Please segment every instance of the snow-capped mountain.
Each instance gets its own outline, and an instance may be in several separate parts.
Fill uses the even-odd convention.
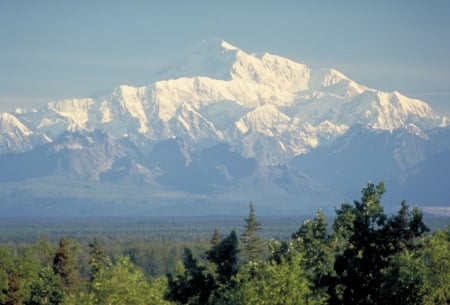
[[[250,54],[224,41],[213,40],[202,42],[165,68],[150,74],[151,83],[141,87],[122,85],[99,97],[76,98],[50,102],[42,109],[18,109],[13,113],[0,113],[0,162],[19,178],[9,180],[5,170],[1,175],[2,181],[8,181],[53,176],[112,183],[123,181],[147,183],[164,189],[189,191],[190,186],[195,192],[241,190],[240,185],[254,185],[292,201],[293,190],[302,188],[305,199],[315,197],[317,189],[327,198],[346,193],[340,184],[350,180],[338,178],[349,168],[369,163],[363,174],[353,176],[364,179],[371,175],[376,179],[406,179],[417,175],[403,173],[426,162],[436,148],[444,156],[450,149],[447,139],[449,119],[436,113],[425,102],[407,97],[398,92],[384,92],[362,85],[331,68],[316,69],[273,54]],[[32,167],[32,159],[50,166],[27,176],[27,167],[14,168],[15,161]],[[232,164],[220,157],[220,149],[230,152],[226,156],[233,159]],[[235,171],[242,166],[249,171]]]
[[[0,153],[10,152],[11,151],[16,152],[20,152],[28,150],[32,148],[32,146],[28,138],[32,133],[29,129],[20,122],[17,118],[12,115],[7,113],[2,113],[4,114],[0,114]]]
[[[228,142],[245,156],[252,157],[265,164],[280,164],[344,133],[355,124],[362,124],[384,130],[393,130],[411,123],[421,129],[428,129],[449,124],[447,119],[438,115],[424,102],[406,97],[397,92],[390,93],[377,91],[358,84],[336,70],[330,69],[313,70],[307,66],[282,57],[266,53],[262,55],[249,54],[223,41],[204,41],[180,60],[154,75],[160,79],[144,87],[120,86],[104,97],[74,99],[51,102],[44,108],[37,110],[19,110],[7,116],[15,116],[16,132],[3,135],[1,151],[23,151],[31,148],[29,135],[39,135],[42,139],[53,140],[65,131],[92,131],[96,129],[109,133],[116,138],[127,137],[139,146],[144,147],[148,144],[173,137],[181,137],[195,148],[211,146],[218,142]]]

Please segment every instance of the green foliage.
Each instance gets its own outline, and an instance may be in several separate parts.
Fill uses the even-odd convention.
[[[53,260],[53,270],[56,275],[60,276],[63,285],[66,290],[71,288],[75,284],[76,280],[75,262],[73,254],[71,251],[69,243],[65,238],[62,238],[59,243],[59,246],[55,253]]]
[[[384,214],[381,202],[381,198],[385,191],[383,182],[376,186],[370,183],[362,191],[361,201],[354,201],[354,208],[344,204],[341,210],[338,210],[334,228],[339,252],[337,256],[334,268],[337,274],[332,301],[337,304],[380,304],[385,297],[386,283],[391,279],[386,277],[386,272],[395,256],[405,248],[411,249],[416,246],[414,242],[427,230],[417,209],[411,212],[404,202],[397,216],[389,218]]]
[[[418,305],[423,304],[422,288],[424,283],[422,274],[424,266],[421,256],[417,251],[412,251],[405,249],[392,258],[390,265],[384,271],[385,284],[380,297],[380,304],[401,304]]]
[[[168,299],[183,304],[215,304],[224,297],[229,295],[229,292],[235,288],[235,276],[239,270],[238,262],[239,244],[236,232],[232,231],[229,236],[225,238],[219,243],[212,246],[212,248],[205,253],[206,259],[205,264],[200,264],[194,258],[190,249],[185,249],[185,254],[183,258],[183,265],[174,272],[168,275]]]
[[[217,245],[220,241],[220,236],[219,232],[217,228],[215,228],[214,231],[213,235],[211,239],[210,244],[213,246]]]
[[[318,289],[324,289],[326,284],[326,279],[333,275],[334,253],[328,232],[328,226],[326,218],[323,212],[319,210],[316,215],[313,221],[306,220],[296,233],[294,233],[292,237],[294,241],[293,245],[296,252],[301,254],[299,263],[303,269],[308,271],[309,277],[315,284]]]
[[[40,262],[43,267],[51,267],[52,265],[54,254],[54,250],[52,245],[50,241],[44,237],[41,236],[36,243],[30,246],[28,250],[32,256]]]
[[[89,278],[91,282],[93,282],[98,274],[105,268],[109,266],[110,266],[111,263],[109,259],[104,253],[103,249],[99,242],[97,238],[94,238],[93,242],[89,244],[90,251],[89,254],[90,255],[89,264],[91,268],[89,274]]]
[[[238,263],[239,243],[236,231],[233,230],[230,234],[218,244],[214,246],[206,253],[206,257],[208,261],[216,265],[216,273],[218,282],[223,285],[230,284],[234,275],[238,272]]]
[[[126,257],[120,257],[115,264],[110,265],[100,269],[92,283],[91,289],[87,291],[70,292],[66,297],[63,304],[66,305],[103,305],[116,304],[139,305],[146,305],[150,304],[159,305],[167,305],[172,304],[163,298],[167,288],[167,283],[165,278],[159,278],[149,281],[141,271]]]
[[[450,304],[450,289],[449,285],[450,281],[450,231],[448,228],[447,232],[441,231],[437,231],[430,237],[424,238],[420,248],[416,247],[412,249],[407,248],[398,253],[393,259],[390,265],[386,270],[386,283],[384,293],[384,300],[382,304],[409,304],[413,305]]]
[[[239,260],[239,240],[235,230],[221,240],[216,227],[212,240],[208,237],[194,241],[166,240],[162,238],[150,241],[136,236],[142,233],[134,231],[130,237],[117,239],[101,235],[102,245],[97,238],[84,240],[84,245],[62,238],[54,251],[52,243],[41,237],[33,244],[10,243],[0,249],[0,305],[31,305],[50,304],[54,305],[153,304],[161,305],[178,304],[232,305],[263,304],[425,304],[450,304],[450,228],[425,236],[428,229],[424,224],[422,214],[417,207],[410,208],[404,201],[396,215],[388,216],[384,213],[381,198],[385,191],[383,183],[376,185],[369,183],[362,191],[361,199],[350,204],[346,203],[336,210],[336,216],[330,230],[325,215],[319,210],[312,220],[305,221],[289,239],[275,239],[268,243],[271,255],[268,261],[261,256],[263,240],[256,235],[260,228],[252,205],[241,236],[243,261]],[[167,277],[158,276],[167,272]]]
[[[13,259],[10,254],[5,250],[7,249],[0,248],[0,304],[7,304],[13,297],[13,293],[15,295],[16,289],[11,286],[12,277],[15,276],[13,270]]]
[[[117,248],[113,251],[110,250],[112,257],[113,258],[118,256],[118,254],[128,256],[133,263],[141,268],[148,278],[157,277],[165,275],[172,271],[177,262],[183,258],[185,248],[189,248],[195,257],[204,252],[212,246],[207,240],[194,242],[156,241],[147,242],[139,241],[132,241],[124,242],[123,246],[116,245]]]
[[[255,262],[261,259],[263,251],[264,242],[258,235],[258,231],[262,230],[261,229],[261,223],[256,220],[253,204],[250,202],[249,211],[249,216],[245,219],[244,230],[241,238],[242,248],[243,249],[242,254],[245,261],[251,262]]]
[[[391,251],[396,252],[405,248],[414,249],[421,244],[416,242],[418,237],[429,231],[423,222],[421,213],[416,206],[410,212],[409,206],[403,201],[400,209],[397,215],[388,219],[385,225],[381,231],[381,234],[384,239],[383,242]]]
[[[450,304],[450,227],[448,227],[446,232],[442,231],[436,231],[431,238],[426,240],[423,250],[423,263],[425,267],[423,269],[424,284],[422,290],[424,296],[423,301],[423,305],[429,305],[434,304],[439,305]]]
[[[39,271],[39,275],[37,279],[31,283],[30,288],[30,296],[28,300],[23,303],[26,305],[57,305],[62,303],[63,297],[63,287],[60,276],[55,275],[52,269],[48,267],[44,267]]]
[[[205,267],[198,264],[196,259],[194,259],[191,250],[186,247],[182,265],[178,265],[174,273],[168,274],[168,287],[167,298],[180,304],[208,304],[212,292],[216,287],[212,275],[207,273]]]
[[[38,274],[40,269],[40,265],[37,259],[32,256],[32,252],[28,251],[31,249],[25,249],[20,256],[13,257],[12,262],[12,269],[8,272],[9,280],[8,298],[10,304],[20,304],[30,299],[32,292],[31,287],[34,282],[38,279]],[[8,300],[6,303],[8,304]]]
[[[167,293],[168,285],[167,278],[165,277],[159,277],[150,281],[149,284],[150,286],[148,292],[147,290],[148,298],[148,304],[157,305],[166,305],[175,304],[165,299],[166,291]]]
[[[356,214],[353,206],[347,203],[343,203],[339,209],[336,209],[336,217],[332,226],[333,232],[332,236],[332,240],[333,246],[337,254],[342,254],[346,248],[350,247],[349,243],[354,231],[354,223],[356,219]]]
[[[114,265],[109,268],[101,269],[92,284],[92,293],[94,296],[94,300],[97,305],[117,304],[140,305],[149,304],[150,300],[148,292],[150,291],[150,286],[143,273],[134,266],[127,257],[121,257]]]
[[[282,258],[280,263],[273,260],[251,266],[247,266],[247,268],[252,268],[251,277],[248,276],[250,270],[244,269],[238,274],[241,281],[240,287],[236,290],[229,304],[263,304],[272,305],[283,304],[287,305],[306,304],[325,304],[326,298],[318,297],[313,293],[313,285],[309,280],[307,273],[297,262],[303,260],[300,253],[295,253],[290,260]]]
[[[6,300],[7,299],[9,278],[7,272],[2,268],[0,268],[0,304],[4,303]]]
[[[40,247],[36,246],[23,249],[19,255],[13,257],[3,249],[0,250],[0,284],[1,288],[0,299],[0,304],[23,304],[27,305],[48,304],[59,304],[62,299],[62,288],[59,281],[49,266],[44,266],[36,257],[38,256]]]

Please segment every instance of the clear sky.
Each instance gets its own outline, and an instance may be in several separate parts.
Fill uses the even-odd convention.
[[[100,91],[109,91],[119,84],[146,85],[151,71],[183,54],[185,50],[205,39],[222,39],[250,53],[270,52],[316,67],[328,67],[335,68],[361,84],[385,91],[397,90],[404,94],[424,100],[440,113],[450,116],[450,0],[418,1],[414,0],[344,1],[331,0],[255,1],[236,0],[216,1],[175,1],[171,0],[145,1],[92,1],[2,0],[0,4],[0,111],[11,111],[17,107],[37,106],[54,99],[85,97]]]

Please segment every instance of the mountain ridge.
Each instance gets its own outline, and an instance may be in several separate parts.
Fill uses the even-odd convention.
[[[433,175],[429,168],[437,167],[432,161],[434,151],[445,157],[450,149],[450,120],[439,115],[425,102],[407,97],[398,92],[384,92],[361,85],[337,70],[326,68],[316,69],[280,56],[267,53],[256,55],[247,53],[223,40],[203,41],[178,60],[153,74],[154,81],[147,85],[138,87],[122,85],[101,96],[53,101],[39,109],[21,109],[0,115],[0,161],[10,173],[23,171],[14,182],[47,177],[54,179],[86,179],[87,183],[133,184],[146,186],[151,191],[170,197],[176,193],[190,203],[216,198],[220,201],[249,199],[243,186],[257,188],[250,194],[264,203],[267,209],[274,209],[268,200],[277,194],[287,202],[283,209],[302,210],[317,199],[329,207],[331,198],[345,199],[360,185],[345,172],[358,164],[365,172],[357,177],[392,181],[393,186],[407,193],[407,185],[416,185],[422,181],[418,169],[430,180]],[[33,158],[49,165],[28,175],[22,163],[33,166]],[[449,198],[443,189],[437,198]],[[9,183],[8,175],[4,174],[1,180]],[[226,157],[234,162],[221,160]],[[134,200],[142,201],[140,195]],[[185,164],[178,163],[181,157]]]
[[[15,111],[16,118],[23,126],[42,136],[53,139],[66,130],[76,131],[100,129],[118,138],[130,136],[138,138],[142,137],[152,141],[165,139],[182,134],[192,143],[201,143],[212,145],[218,141],[227,141],[243,147],[243,152],[248,156],[253,156],[262,162],[272,162],[257,154],[251,146],[246,146],[245,136],[250,131],[272,137],[276,134],[283,134],[288,138],[295,138],[295,134],[302,132],[311,139],[305,142],[318,144],[293,144],[285,140],[280,144],[286,148],[287,155],[278,154],[270,157],[276,163],[281,163],[320,144],[320,139],[329,136],[323,135],[319,126],[326,121],[329,130],[334,129],[334,136],[342,134],[342,125],[350,127],[357,123],[363,123],[377,128],[392,130],[410,123],[426,129],[448,125],[448,118],[438,116],[425,102],[405,97],[397,92],[387,93],[361,86],[338,71],[331,69],[312,70],[307,66],[282,57],[265,53],[259,57],[247,53],[223,41],[212,41],[194,51],[194,67],[206,68],[191,78],[192,71],[184,71],[184,65],[179,63],[178,77],[160,80],[144,87],[118,86],[109,95],[98,98],[71,99],[53,102],[37,111]],[[229,119],[224,127],[223,112],[207,118],[201,114],[205,108],[223,101],[233,101],[243,114],[240,118]],[[279,119],[283,114],[285,123],[275,127],[275,133],[258,121],[278,121],[264,110],[272,105],[271,113]],[[224,68],[230,73],[229,78],[215,79],[211,73],[216,66]],[[302,126],[309,123],[315,131],[306,135],[309,130]],[[17,145],[16,151],[23,151],[31,146]],[[245,116],[253,111],[265,117]],[[226,64],[220,59],[224,56],[228,58]],[[291,134],[286,134],[288,125]]]

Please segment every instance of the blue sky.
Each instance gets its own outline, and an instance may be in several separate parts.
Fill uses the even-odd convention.
[[[98,91],[109,90],[120,84],[146,85],[153,70],[183,54],[185,50],[205,39],[223,39],[249,53],[268,51],[316,67],[333,67],[361,84],[385,91],[397,90],[407,95],[427,101],[439,113],[450,116],[450,0],[411,1],[263,1],[193,1],[42,1],[0,0],[0,111],[11,111],[17,107],[37,106],[55,99],[88,96]]]

